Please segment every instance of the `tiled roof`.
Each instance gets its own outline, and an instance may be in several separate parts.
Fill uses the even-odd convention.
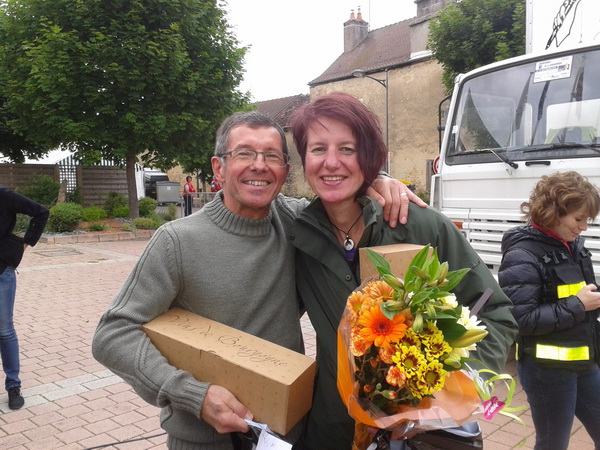
[[[309,86],[317,85],[338,79],[349,78],[354,70],[360,69],[366,72],[375,71],[395,66],[408,61],[411,53],[410,42],[410,26],[416,19],[412,18],[382,28],[370,31],[365,39],[352,50],[341,54],[324,73],[310,82]]]
[[[275,120],[281,127],[285,128],[288,124],[288,120],[292,112],[303,104],[308,103],[310,98],[308,94],[299,94],[299,95],[264,101],[256,103],[257,111]]]

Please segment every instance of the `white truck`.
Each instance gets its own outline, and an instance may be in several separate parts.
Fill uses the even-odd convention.
[[[435,160],[431,188],[431,204],[455,222],[490,269],[495,273],[501,261],[500,246],[503,232],[524,222],[519,205],[527,200],[533,187],[542,175],[561,171],[576,170],[600,188],[600,2],[596,0],[527,0],[527,54],[482,67],[457,77],[446,121],[439,159]],[[593,223],[583,235],[592,254],[596,275],[600,278],[600,223]]]

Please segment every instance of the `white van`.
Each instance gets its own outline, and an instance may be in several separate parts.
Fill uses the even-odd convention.
[[[453,220],[492,271],[497,270],[501,260],[500,246],[503,232],[523,222],[520,204],[528,199],[532,189],[542,175],[574,169],[600,188],[600,44],[596,44],[522,56],[479,68],[457,78],[445,128],[441,151],[431,186],[431,204]],[[596,276],[600,278],[600,223],[594,223],[583,235],[592,254]]]

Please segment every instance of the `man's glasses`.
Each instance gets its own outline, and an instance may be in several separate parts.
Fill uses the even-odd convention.
[[[241,149],[224,153],[222,156],[230,156],[234,162],[248,165],[253,163],[257,158],[259,154],[263,155],[265,164],[271,167],[285,167],[289,161],[289,156],[280,152],[259,152],[252,150]]]

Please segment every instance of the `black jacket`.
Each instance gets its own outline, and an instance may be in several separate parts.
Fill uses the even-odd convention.
[[[551,363],[552,365],[564,367],[585,366],[592,364],[593,360],[598,358],[598,337],[599,333],[598,310],[586,312],[583,305],[574,292],[559,299],[558,286],[586,285],[595,283],[594,275],[590,252],[584,247],[584,240],[581,236],[569,244],[571,252],[566,248],[565,244],[530,226],[523,226],[509,230],[504,234],[502,244],[503,259],[498,274],[499,284],[515,306],[511,311],[519,326],[519,337],[517,341],[522,346],[520,350],[526,353],[533,353],[533,349],[538,343],[547,345],[571,348],[582,346],[590,346],[590,360],[586,362]]]
[[[16,268],[19,264],[22,258],[24,250],[24,244],[31,246],[35,246],[41,236],[48,219],[49,213],[48,209],[34,201],[22,195],[0,186],[0,273],[2,273],[8,265]],[[27,215],[32,217],[24,237],[19,237],[12,234],[18,213]]]

